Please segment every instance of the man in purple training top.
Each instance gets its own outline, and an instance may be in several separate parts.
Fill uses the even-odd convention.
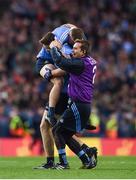
[[[68,58],[63,57],[63,56],[55,46],[51,48],[50,52],[51,52],[52,57],[57,66],[63,70],[64,70],[69,73],[70,77],[69,79],[68,94],[70,99],[69,106],[65,111],[61,117],[53,128],[53,133],[55,141],[56,146],[58,150],[59,158],[60,162],[56,165],[56,169],[65,169],[69,168],[69,167],[66,156],[65,147],[66,145],[79,157],[83,164],[83,168],[88,169],[94,168],[96,166],[96,162],[89,158],[87,154],[83,151],[79,145],[72,137],[75,133],[79,132],[84,128],[86,127],[87,121],[89,118],[91,110],[91,104],[93,95],[94,85],[94,80],[96,73],[96,61],[92,58],[88,56],[89,43],[85,40],[76,40],[74,45],[73,48],[73,53],[72,58],[66,59]]]

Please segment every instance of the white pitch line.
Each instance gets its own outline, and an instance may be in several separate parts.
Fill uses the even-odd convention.
[[[110,164],[108,163],[113,164],[118,164],[116,163],[122,164],[126,164],[124,163],[129,164],[136,164],[136,162],[129,161],[131,162],[125,161],[117,161],[119,162],[115,161],[105,161],[107,162],[103,161],[105,162],[99,160],[98,163],[100,162],[102,164],[107,164],[105,163]]]

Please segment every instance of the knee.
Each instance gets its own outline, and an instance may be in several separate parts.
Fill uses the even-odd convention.
[[[61,87],[62,87],[63,83],[63,78],[55,78],[54,81],[54,86]]]
[[[49,122],[43,121],[45,122],[42,121],[40,125],[40,131],[42,132],[46,132],[50,131],[50,127],[48,123]]]
[[[40,125],[40,129],[41,131],[45,129],[46,128],[44,123],[41,122]]]

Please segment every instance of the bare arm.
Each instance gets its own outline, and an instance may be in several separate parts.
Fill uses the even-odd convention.
[[[56,47],[59,49],[63,48],[62,47],[62,44],[57,40],[55,40],[51,42],[49,46],[51,48],[55,46]]]
[[[51,71],[53,77],[61,77],[65,75],[67,73],[65,71],[59,68]]]
[[[50,47],[50,48],[55,47],[57,47],[59,50],[60,48],[60,50],[62,54],[65,58],[70,58],[70,55],[67,55],[65,54],[61,51],[62,45],[60,44],[61,43],[56,40],[55,40],[51,42]]]

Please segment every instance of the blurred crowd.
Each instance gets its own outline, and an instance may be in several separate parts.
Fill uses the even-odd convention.
[[[97,129],[93,132],[86,131],[81,135],[88,136],[109,137],[113,138],[120,137],[136,137],[136,23],[135,19],[136,15],[136,0],[130,0],[57,0],[25,0],[21,1],[17,0],[2,1],[9,4],[3,10],[1,5],[0,8],[1,13],[0,20],[0,104],[0,137],[21,137],[30,134],[36,138],[40,137],[39,125],[46,101],[47,103],[50,86],[36,73],[35,68],[36,56],[41,47],[38,41],[44,34],[58,26],[65,23],[71,23],[76,25],[83,29],[91,44],[90,55],[98,61],[98,69],[96,79],[93,105],[92,106],[92,114],[90,118],[91,123],[96,125]]]

